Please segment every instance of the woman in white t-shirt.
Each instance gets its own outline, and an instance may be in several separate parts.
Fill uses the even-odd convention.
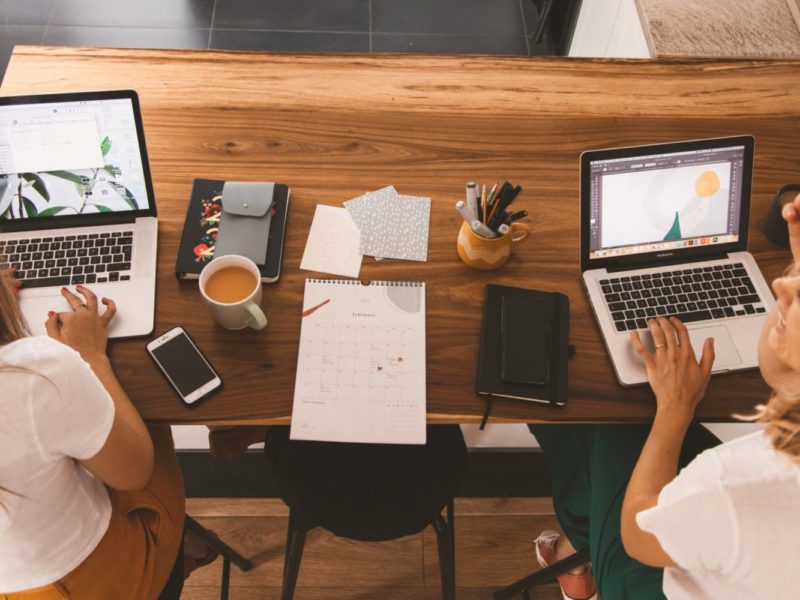
[[[72,310],[49,314],[46,323],[47,336],[29,336],[13,293],[13,279],[0,275],[0,513],[0,600],[43,600],[73,598],[92,600],[157,599],[170,578],[183,540],[184,498],[182,479],[167,427],[148,430],[114,375],[106,350],[107,328],[116,313],[112,300],[101,299],[106,311],[98,315],[98,300],[91,291],[78,285],[75,294],[65,288],[61,291]],[[182,578],[174,576],[179,591]]]
[[[712,339],[706,341],[700,361],[696,360],[685,326],[676,320],[657,319],[648,322],[656,351],[649,351],[634,332],[631,341],[646,365],[657,408],[653,426],[530,426],[545,452],[554,485],[554,506],[566,537],[546,531],[535,541],[537,556],[544,566],[570,554],[577,548],[589,548],[592,563],[559,578],[565,598],[596,598],[598,589],[603,600],[707,600],[800,599],[800,196],[785,209],[795,263],[787,275],[772,282],[777,301],[766,322],[759,343],[759,362],[762,375],[775,392],[766,405],[758,407],[757,420],[765,424],[765,430],[722,444],[693,421],[695,409],[706,391],[714,356]]]

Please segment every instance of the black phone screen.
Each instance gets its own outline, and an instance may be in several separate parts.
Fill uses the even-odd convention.
[[[185,334],[180,334],[161,345],[151,350],[152,354],[179,391],[182,396],[186,396],[195,390],[212,380],[217,376],[199,352]]]

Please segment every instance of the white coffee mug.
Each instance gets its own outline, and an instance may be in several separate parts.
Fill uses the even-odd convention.
[[[263,329],[267,324],[267,319],[260,307],[262,295],[261,274],[256,264],[247,257],[236,255],[226,255],[215,258],[206,265],[200,273],[199,282],[199,288],[203,301],[209,308],[213,317],[222,327],[234,330],[250,327],[257,330]],[[251,293],[239,301],[228,303],[220,302],[209,297],[206,291],[206,285],[212,274],[229,267],[237,267],[242,268],[252,273],[255,279],[255,286]]]

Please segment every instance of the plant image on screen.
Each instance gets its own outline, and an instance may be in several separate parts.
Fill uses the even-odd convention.
[[[132,192],[122,182],[122,169],[109,160],[103,167],[97,168],[20,173],[0,175],[0,219],[9,220],[28,218],[136,210],[140,208]],[[107,136],[102,139],[100,149],[103,159],[107,160],[112,148],[112,140]]]

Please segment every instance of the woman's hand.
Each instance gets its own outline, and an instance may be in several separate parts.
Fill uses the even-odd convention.
[[[783,218],[787,223],[791,249],[795,266],[800,265],[800,194],[797,194],[793,201],[783,206],[782,213]]]
[[[0,271],[0,277],[4,278],[9,287],[15,295],[18,294],[19,290],[22,286],[22,281],[17,279],[16,278],[16,269],[12,268]]]
[[[105,357],[108,335],[108,327],[116,312],[116,306],[112,300],[103,298],[102,302],[107,308],[102,315],[98,315],[98,303],[96,295],[87,288],[78,285],[75,290],[85,298],[85,302],[77,295],[71,292],[66,288],[62,288],[61,293],[71,307],[70,311],[59,313],[49,312],[45,327],[48,335],[79,352],[88,363],[99,357]]]
[[[655,351],[651,352],[646,348],[636,331],[630,334],[635,349],[645,363],[650,384],[655,394],[657,403],[657,418],[666,419],[670,422],[688,426],[694,415],[695,408],[705,393],[714,360],[713,338],[705,339],[702,356],[698,364],[694,353],[686,326],[676,318],[667,319],[662,316],[647,323],[653,338]]]

